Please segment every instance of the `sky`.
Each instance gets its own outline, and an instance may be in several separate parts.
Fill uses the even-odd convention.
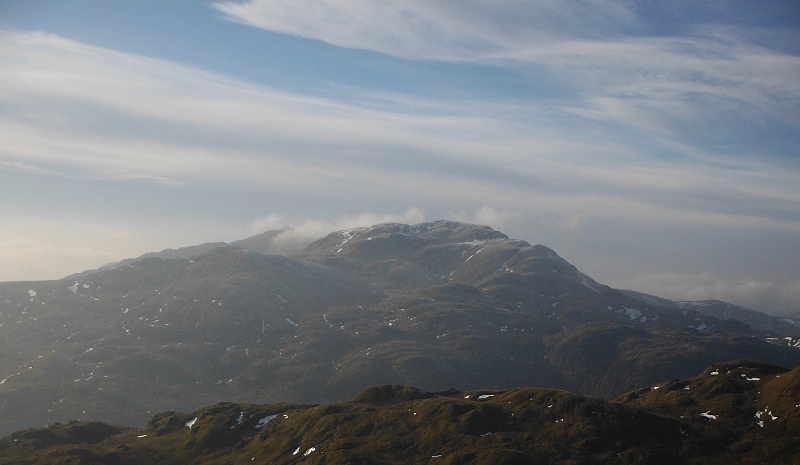
[[[318,237],[335,230],[384,222],[412,223],[448,219],[488,225],[515,238],[546,245],[600,283],[679,300],[718,299],[777,314],[800,312],[800,6],[796,1],[454,0],[114,0],[0,0],[0,281],[55,279],[147,252],[214,241],[230,241],[289,225],[301,237]]]

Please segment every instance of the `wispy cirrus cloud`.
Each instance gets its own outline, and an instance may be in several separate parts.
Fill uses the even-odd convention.
[[[695,147],[691,151],[659,146],[661,139],[645,132],[624,137],[558,110],[484,102],[423,102],[419,97],[389,96],[399,103],[381,108],[353,103],[286,93],[166,62],[102,49],[43,34],[5,33],[2,37],[2,57],[5,67],[0,71],[4,108],[0,113],[1,161],[82,176],[143,180],[173,186],[207,185],[214,186],[236,185],[281,192],[339,193],[343,202],[378,191],[384,199],[407,199],[401,207],[430,204],[431,197],[448,206],[442,213],[464,204],[480,209],[488,198],[499,204],[516,195],[522,205],[535,196],[539,209],[616,217],[631,212],[660,221],[733,224],[758,223],[776,228],[797,229],[800,197],[796,190],[798,173],[760,160],[728,161],[725,167],[707,161],[714,153]],[[647,151],[653,147],[678,155],[681,163],[667,163]],[[365,91],[363,100],[370,102],[372,91]]]
[[[574,36],[591,37],[634,26],[638,21],[629,3],[605,0],[570,0],[562,2],[535,2],[470,0],[458,2],[443,0],[424,1],[416,0],[338,2],[333,0],[308,0],[294,1],[270,0],[251,0],[243,2],[218,2],[213,5],[232,20],[255,27],[320,40],[343,47],[364,49],[410,59],[474,60],[507,54],[531,43],[544,44],[556,37]]]
[[[724,155],[783,156],[798,140],[796,134],[800,128],[800,57],[754,44],[751,32],[740,24],[688,23],[680,33],[653,34],[635,2],[603,1],[532,2],[471,0],[466,2],[405,0],[362,2],[249,0],[244,2],[220,2],[213,5],[231,20],[255,27],[324,41],[342,47],[363,49],[411,59],[465,61],[512,69],[535,78],[548,77],[549,85],[560,88],[561,108],[603,122],[619,124],[662,138],[661,143],[686,153],[698,144]],[[768,147],[754,147],[747,143],[772,132],[778,140]],[[722,18],[726,8],[707,7]],[[706,8],[685,4],[684,9]],[[787,131],[795,134],[786,140]]]

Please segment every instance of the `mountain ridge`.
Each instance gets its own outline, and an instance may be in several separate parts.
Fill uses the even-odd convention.
[[[800,456],[800,440],[795,433],[800,425],[800,367],[791,370],[752,361],[738,360],[709,366],[697,375],[630,392],[610,401],[547,388],[522,387],[505,390],[449,390],[429,392],[402,385],[369,386],[345,403],[318,405],[216,403],[189,413],[165,412],[154,415],[143,428],[120,427],[94,422],[74,422],[18,432],[0,440],[0,464],[117,463],[278,463],[377,464],[384,463],[541,464],[593,463],[602,464],[795,464]]]
[[[343,401],[354,397],[365,386],[380,384],[409,384],[428,391],[529,386],[569,389],[577,393],[611,398],[638,387],[693,374],[710,364],[747,357],[790,368],[800,362],[800,349],[734,320],[722,320],[691,309],[667,308],[645,303],[591,279],[547,247],[516,240],[488,227],[441,221],[416,225],[387,224],[330,233],[294,256],[267,255],[228,245],[185,257],[147,256],[118,266],[55,281],[0,283],[0,434],[31,426],[85,419],[142,426],[156,411],[191,410],[217,401],[318,403]]]
[[[110,263],[95,269],[87,270],[69,275],[61,279],[73,279],[99,271],[117,268],[147,258],[155,257],[162,258],[188,258],[218,248],[240,248],[264,254],[278,254],[290,257],[306,255],[305,249],[308,245],[339,236],[347,237],[355,232],[373,230],[387,226],[411,232],[416,227],[435,225],[459,225],[464,228],[479,228],[493,231],[499,238],[510,239],[506,235],[487,226],[444,220],[431,222],[409,225],[398,223],[383,223],[368,227],[351,228],[332,232],[319,239],[298,239],[293,229],[287,227],[280,229],[268,230],[243,239],[230,242],[211,242],[174,249],[170,248],[157,252],[150,252],[137,257]],[[689,308],[703,312],[708,303],[727,306],[740,310],[733,318],[748,324],[758,330],[776,331],[777,336],[800,336],[800,319],[773,315],[736,304],[715,300],[687,301],[675,301],[633,290],[618,289],[618,291],[643,302],[671,308]],[[557,256],[553,250],[541,244],[531,246],[541,248]],[[724,315],[724,311],[707,312],[703,313],[712,316]],[[591,285],[599,284],[587,276],[583,275]],[[284,235],[293,238],[281,240]],[[526,241],[519,241],[529,246]]]

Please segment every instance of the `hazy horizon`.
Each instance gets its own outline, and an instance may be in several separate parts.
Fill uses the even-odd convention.
[[[144,253],[216,241],[235,241],[268,229],[290,226],[308,236],[389,221],[409,223],[447,219],[484,224],[515,238],[546,245],[600,283],[677,300],[719,299],[779,315],[800,310],[800,7],[793,2],[710,2],[573,1],[559,2],[405,0],[343,3],[328,0],[172,1],[5,1],[0,2],[0,261],[0,281],[56,279]]]

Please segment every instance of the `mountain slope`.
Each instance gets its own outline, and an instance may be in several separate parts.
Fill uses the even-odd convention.
[[[773,333],[777,336],[784,337],[800,338],[800,321],[790,318],[771,315],[745,307],[717,300],[693,301],[673,301],[644,293],[628,290],[620,290],[626,295],[644,303],[656,305],[667,308],[691,310],[722,320],[731,319],[745,324],[755,331]]]
[[[625,394],[614,402],[546,388],[522,388],[500,391],[455,391],[427,392],[400,385],[370,386],[349,402],[317,406],[281,404],[262,405],[221,403],[189,413],[168,412],[155,415],[146,427],[136,430],[94,423],[75,423],[19,432],[0,441],[0,463],[54,464],[61,463],[273,463],[380,464],[384,463],[541,464],[591,463],[596,464],[794,464],[800,460],[800,369],[788,370],[756,362],[737,361],[711,366],[700,375]]]
[[[739,306],[725,302],[713,300],[706,301],[681,301],[675,303],[679,308],[684,309],[695,310],[706,315],[712,316],[719,319],[734,319],[742,322],[748,325],[754,330],[759,331],[771,332],[778,336],[784,337],[789,336],[796,338],[800,338],[800,322],[788,318],[765,314],[745,307]]]
[[[372,303],[380,297],[362,284],[325,269],[278,256],[267,256],[234,249],[217,249],[191,259],[148,258],[122,268],[99,272],[78,280],[31,283],[4,283],[0,289],[0,330],[2,422],[5,429],[86,417],[141,425],[156,410],[174,408],[191,408],[223,398],[259,396],[264,399],[296,399],[314,392],[314,383],[324,381],[325,372],[311,368],[318,366],[330,367],[334,351],[326,346],[337,343],[324,335],[330,329],[323,316],[328,308]],[[301,324],[306,335],[315,335],[316,349],[306,353],[304,376],[299,378],[290,372],[299,369],[298,360],[283,356],[283,352],[303,342],[295,341]],[[264,387],[265,368],[269,368],[270,384]]]
[[[68,276],[64,279],[78,279],[95,273],[99,271],[106,271],[126,267],[142,260],[151,258],[172,259],[188,259],[211,251],[220,248],[239,248],[262,254],[278,254],[291,256],[300,251],[310,242],[293,234],[291,229],[286,228],[279,230],[269,230],[244,239],[231,242],[211,242],[174,249],[165,249],[159,252],[150,252],[135,258],[131,258],[107,264],[95,270],[89,270]]]
[[[744,324],[720,320],[690,309],[669,308],[640,301],[592,280],[547,247],[519,242],[487,227],[448,222],[411,225],[388,224],[333,233],[311,244],[293,259],[258,253],[230,245],[179,258],[151,257],[57,281],[0,284],[0,435],[28,427],[80,419],[141,426],[157,411],[190,410],[219,401],[316,403],[345,401],[370,384],[410,384],[427,391],[532,386],[570,389],[582,394],[613,397],[632,389],[690,375],[713,363],[746,358],[791,368],[800,363],[800,349],[772,344]]]

